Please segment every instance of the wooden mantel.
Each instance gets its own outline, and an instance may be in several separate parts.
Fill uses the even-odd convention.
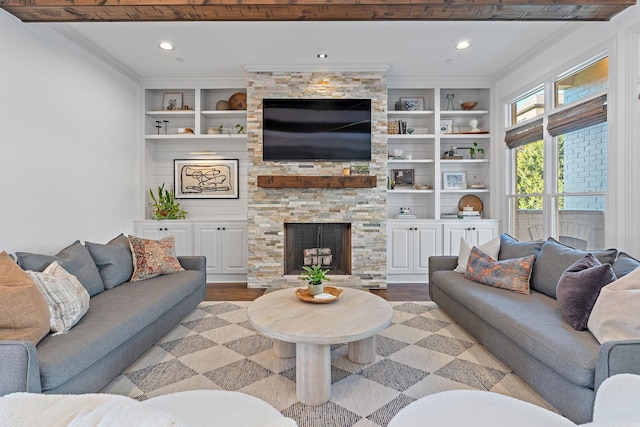
[[[326,176],[288,175],[262,175],[257,177],[257,186],[264,188],[375,188],[377,184],[377,177],[368,175]]]

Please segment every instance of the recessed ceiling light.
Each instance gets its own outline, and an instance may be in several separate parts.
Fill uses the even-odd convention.
[[[329,56],[326,53],[322,52],[321,52],[317,54],[317,57],[320,59],[325,59]]]
[[[157,46],[162,49],[167,51],[171,51],[174,50],[174,47],[171,43],[167,42],[162,42]]]
[[[467,41],[461,41],[456,45],[456,49],[458,50],[462,50],[466,49],[470,47],[470,43]]]

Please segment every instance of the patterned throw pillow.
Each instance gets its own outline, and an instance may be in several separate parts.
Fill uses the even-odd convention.
[[[521,294],[530,295],[529,280],[535,259],[534,255],[524,257],[498,261],[488,255],[474,246],[471,251],[467,265],[467,269],[465,273],[465,277],[476,282],[516,292]]]
[[[129,235],[134,262],[134,270],[131,282],[146,280],[160,275],[173,273],[184,270],[176,257],[175,248],[175,240],[173,236],[166,237],[160,240],[151,240]]]
[[[454,271],[464,274],[466,272],[469,255],[473,246],[463,238],[461,238],[460,245],[458,260],[458,264]],[[497,258],[500,250],[500,238],[498,237],[478,246],[479,249],[493,258]]]
[[[84,286],[79,282],[77,278],[69,273],[55,260],[42,272],[26,271],[40,289],[49,307],[50,319],[50,327],[54,335],[63,334],[69,331],[84,315],[88,310],[90,297],[88,292]]]
[[[590,253],[574,263],[563,273],[557,285],[556,294],[563,315],[575,330],[587,330],[588,319],[602,288],[617,279],[612,266],[608,264],[602,264],[594,255]]]

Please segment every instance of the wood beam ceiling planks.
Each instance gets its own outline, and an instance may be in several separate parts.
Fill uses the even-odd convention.
[[[606,21],[637,2],[633,0],[379,0],[131,0],[0,0],[0,7],[25,22],[96,22],[119,21],[338,21],[433,20],[484,21]]]

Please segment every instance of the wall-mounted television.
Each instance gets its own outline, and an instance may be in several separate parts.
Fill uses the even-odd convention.
[[[263,161],[371,161],[371,99],[263,99]]]

